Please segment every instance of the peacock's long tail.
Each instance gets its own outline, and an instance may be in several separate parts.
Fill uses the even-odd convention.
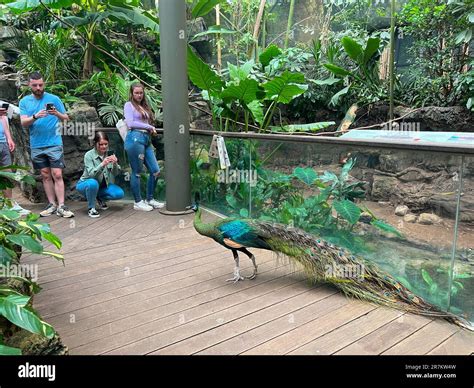
[[[407,288],[393,277],[362,258],[354,255],[349,251],[327,242],[315,236],[298,229],[268,222],[247,220],[254,228],[259,230],[259,234],[265,238],[265,242],[270,246],[273,251],[282,253],[301,264],[310,279],[317,281],[325,281],[334,284],[347,295],[389,307],[400,309],[416,314],[434,317],[440,317],[470,330],[474,330],[474,326],[468,321],[451,313],[443,311],[414,294]]]

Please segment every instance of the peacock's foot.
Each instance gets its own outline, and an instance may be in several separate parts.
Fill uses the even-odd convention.
[[[227,282],[232,281],[235,283],[236,283],[241,280],[244,280],[245,278],[239,274],[235,275],[233,276],[235,277],[228,279],[226,279]]]
[[[235,283],[241,280],[242,280],[246,279],[244,277],[240,275],[240,271],[238,267],[237,266],[234,270],[234,277],[226,280],[227,281],[233,281]]]
[[[255,279],[257,275],[257,268],[255,268],[252,275],[244,277],[247,278],[245,279],[251,280]]]

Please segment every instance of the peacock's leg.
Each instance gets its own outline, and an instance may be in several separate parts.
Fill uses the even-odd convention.
[[[232,249],[233,257],[234,255],[235,264],[234,273],[234,277],[226,280],[227,281],[232,281],[235,283],[239,281],[240,280],[244,280],[244,276],[243,278],[240,274],[239,261],[239,257],[237,251],[234,249]]]
[[[255,259],[255,256],[245,248],[243,248],[239,250],[244,253],[249,257],[253,264],[254,268],[253,274],[245,278],[252,280],[256,278],[257,274],[258,267],[257,267]]]

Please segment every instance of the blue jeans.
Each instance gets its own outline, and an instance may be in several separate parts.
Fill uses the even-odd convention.
[[[146,199],[149,200],[153,199],[157,183],[157,176],[160,171],[150,140],[150,134],[140,131],[134,130],[130,130],[126,137],[124,147],[127,153],[132,171],[130,179],[130,183],[135,202],[140,202],[142,199],[140,189],[140,176],[144,163],[149,173],[147,188]]]
[[[85,196],[88,202],[88,208],[95,208],[96,197],[97,198],[103,201],[112,200],[117,200],[123,198],[125,192],[120,187],[114,184],[110,184],[99,188],[99,184],[97,180],[92,178],[80,181],[76,184],[76,188],[81,194]]]

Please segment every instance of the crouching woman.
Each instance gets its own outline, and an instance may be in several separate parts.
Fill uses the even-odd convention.
[[[94,141],[94,148],[87,152],[84,157],[84,172],[76,186],[76,188],[81,194],[85,196],[88,203],[88,215],[93,218],[101,216],[97,209],[102,210],[109,209],[105,201],[112,200],[117,200],[123,198],[124,194],[123,189],[114,184],[115,177],[120,173],[121,169],[118,163],[118,158],[114,155],[108,155],[108,150],[109,140],[106,133],[100,131],[95,134]]]

